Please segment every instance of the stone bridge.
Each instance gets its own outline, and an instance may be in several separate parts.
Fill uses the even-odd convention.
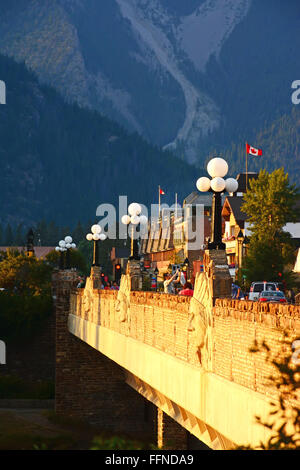
[[[94,267],[84,289],[74,289],[77,274],[72,271],[59,271],[55,276],[54,283],[56,294],[56,410],[57,414],[77,416],[112,432],[157,439],[158,445],[175,449],[201,448],[202,443],[213,449],[231,449],[241,445],[257,446],[268,439],[270,432],[256,422],[255,416],[267,417],[270,410],[270,400],[278,398],[275,385],[267,380],[274,373],[273,366],[266,361],[266,353],[262,350],[254,354],[251,350],[256,343],[266,342],[273,353],[284,353],[283,332],[292,340],[300,335],[300,306],[264,304],[247,301],[230,300],[229,296],[231,281],[226,268],[216,259],[206,264],[205,271],[197,276],[193,298],[149,292],[130,291],[130,275],[123,275],[120,291],[99,290],[99,273]]]

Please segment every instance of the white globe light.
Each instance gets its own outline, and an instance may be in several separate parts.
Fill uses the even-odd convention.
[[[140,217],[137,215],[133,215],[130,220],[133,225],[136,225],[140,223]]]
[[[217,157],[209,161],[208,165],[207,166],[207,171],[212,178],[219,177],[223,178],[227,173],[228,171],[228,165],[227,163],[224,159]]]
[[[220,192],[224,191],[225,187],[225,181],[224,179],[219,177],[214,177],[211,182],[211,186],[212,190],[216,192]]]
[[[66,236],[65,239],[66,244],[67,244],[70,243],[68,244],[72,243],[72,237],[70,236]]]
[[[99,238],[102,242],[103,241],[108,237],[103,233],[102,232],[99,236]]]
[[[140,218],[140,222],[142,225],[146,225],[148,221],[148,219],[145,215],[141,215]]]
[[[92,233],[95,234],[99,234],[101,232],[101,228],[98,224],[94,224],[91,228]]]
[[[55,249],[56,251],[60,251],[60,247],[58,245]]]
[[[128,225],[130,222],[130,216],[128,215],[123,215],[121,219],[122,223]]]
[[[238,181],[236,179],[232,178],[227,178],[225,181],[225,187],[227,192],[232,193],[236,192],[238,188]]]
[[[60,240],[59,242],[59,246],[62,248],[64,248],[66,244],[64,240]]]
[[[86,239],[89,241],[91,241],[93,239],[93,235],[94,234],[90,233],[86,235]]]
[[[98,233],[94,233],[93,236],[93,240],[98,241],[100,238],[100,234]]]
[[[205,177],[201,177],[197,180],[196,185],[197,189],[202,192],[205,192],[209,190],[211,185],[211,181],[209,178]]]
[[[66,248],[69,249],[71,248],[71,243],[66,243]]]
[[[71,246],[74,250],[76,248],[76,244],[74,243],[72,243]]]
[[[129,205],[128,210],[128,211],[131,216],[138,215],[141,213],[142,209],[139,203],[133,203]]]

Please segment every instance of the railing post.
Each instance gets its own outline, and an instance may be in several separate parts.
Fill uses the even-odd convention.
[[[188,438],[187,430],[175,421],[163,411],[158,407],[157,422],[157,444],[160,449],[167,450],[187,450],[187,436]]]
[[[127,264],[127,268],[126,272],[130,275],[131,283],[131,290],[134,291],[138,291],[142,290],[142,283],[143,279],[141,270],[140,261],[132,259],[130,259]]]

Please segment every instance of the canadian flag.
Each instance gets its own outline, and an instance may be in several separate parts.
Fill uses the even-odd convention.
[[[251,146],[247,143],[246,144],[246,152],[251,155],[256,156],[261,156],[262,154],[262,149],[257,149]]]
[[[160,187],[159,191],[161,195],[164,195],[165,193]]]

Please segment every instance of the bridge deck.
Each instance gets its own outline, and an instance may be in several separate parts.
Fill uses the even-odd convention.
[[[230,448],[234,444],[239,445],[246,444],[257,445],[266,439],[268,434],[264,428],[255,422],[255,416],[267,416],[269,409],[269,397],[276,397],[276,389],[267,382],[267,377],[275,370],[267,363],[264,352],[254,354],[250,352],[255,340],[265,339],[274,350],[282,348],[282,330],[288,328],[292,337],[300,333],[300,318],[299,307],[281,306],[276,308],[264,306],[262,310],[254,303],[223,299],[217,301],[213,311],[213,319],[211,331],[212,355],[209,371],[205,366],[205,348],[197,353],[197,338],[193,332],[188,330],[190,299],[154,293],[130,292],[130,311],[124,321],[120,321],[120,313],[116,310],[117,292],[93,289],[92,296],[79,289],[71,295],[71,312],[69,316],[69,331],[128,371],[128,383],[140,393],[153,402],[205,443],[214,448]]]

